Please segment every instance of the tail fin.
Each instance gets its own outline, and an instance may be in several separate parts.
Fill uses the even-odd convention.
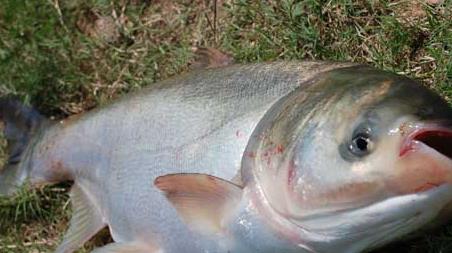
[[[11,195],[25,180],[27,175],[25,171],[20,171],[19,164],[22,158],[24,151],[29,143],[31,138],[37,133],[45,120],[37,111],[29,107],[25,106],[16,99],[9,97],[0,98],[0,119],[4,124],[4,136],[7,141],[7,148],[8,156],[5,167],[0,170],[0,195]]]

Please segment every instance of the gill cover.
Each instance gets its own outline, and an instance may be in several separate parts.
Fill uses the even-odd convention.
[[[17,187],[21,185],[28,175],[19,165],[23,157],[23,155],[33,136],[35,136],[45,121],[45,118],[32,108],[25,106],[16,99],[11,97],[2,97],[0,100],[0,121],[3,122],[4,130],[4,136],[7,141],[7,149],[8,157],[4,168],[0,169],[0,195],[10,195],[14,193]]]

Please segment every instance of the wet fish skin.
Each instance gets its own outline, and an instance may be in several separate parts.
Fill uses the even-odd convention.
[[[322,87],[322,83],[331,83],[345,69],[359,77],[364,76],[359,83],[366,79],[370,68],[348,63],[296,62],[279,62],[230,67],[191,73],[159,83],[136,93],[129,95],[106,107],[55,124],[34,137],[24,154],[18,170],[25,171],[30,182],[36,184],[68,180],[75,181],[71,196],[75,210],[70,229],[57,252],[72,252],[104,226],[108,226],[116,243],[98,251],[110,252],[125,248],[133,252],[265,252],[281,251],[288,252],[329,252],[333,249],[345,249],[350,253],[387,243],[386,239],[381,242],[370,240],[358,245],[349,244],[357,237],[345,238],[330,235],[324,236],[286,226],[296,224],[295,218],[284,215],[273,200],[281,195],[271,195],[268,189],[276,189],[259,179],[255,168],[262,163],[262,156],[269,151],[273,158],[270,162],[285,170],[283,158],[298,152],[304,153],[308,147],[301,145],[296,148],[291,143],[298,134],[297,129],[307,116],[325,114],[326,107],[319,111],[318,101],[325,97],[332,97],[320,105],[335,105],[342,98],[338,94],[354,91],[354,85],[347,88]],[[213,217],[217,222],[205,221],[195,213],[184,214],[183,204],[178,210],[178,201],[188,190],[193,195],[206,197],[218,204],[220,213],[225,217]],[[418,104],[440,109],[429,114],[441,119],[450,117],[450,109],[434,94],[425,99],[425,88],[420,88],[419,95],[407,96],[407,110],[398,111],[393,115],[410,114],[416,97],[421,97]],[[437,195],[428,198],[435,206],[450,199],[448,195],[441,191]],[[206,227],[206,231],[195,230],[184,217],[192,217]],[[307,140],[312,139],[318,126],[313,125],[300,135]],[[206,192],[215,196],[228,196],[217,201],[199,188],[211,190]],[[275,185],[281,188],[278,175],[272,175]],[[269,135],[279,143],[263,142]],[[374,71],[375,76],[385,76],[386,72]],[[394,91],[396,103],[402,91]],[[369,96],[369,104],[375,104],[375,96]],[[314,226],[313,222],[303,221],[303,226]],[[386,80],[379,78],[370,88]],[[162,182],[167,182],[170,188],[163,190]],[[192,182],[191,187],[181,188],[188,181]],[[365,88],[357,90],[355,96],[361,95]],[[167,175],[190,174],[180,178]],[[262,149],[268,145],[274,146],[272,150]],[[271,209],[265,201],[265,197],[270,200]],[[198,213],[210,213],[200,208]],[[201,206],[203,198],[196,198]],[[208,175],[209,181],[199,174]],[[218,193],[219,184],[224,191]],[[402,211],[397,217],[405,217]],[[358,108],[356,115],[363,114]],[[380,100],[381,104],[392,104]],[[412,90],[411,83],[406,89]],[[341,214],[347,219],[349,214]],[[171,182],[175,177],[178,183]],[[337,69],[338,73],[328,71]],[[288,203],[281,203],[282,208]]]

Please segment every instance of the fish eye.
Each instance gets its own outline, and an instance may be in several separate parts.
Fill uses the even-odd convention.
[[[355,162],[360,160],[373,152],[377,146],[379,134],[379,126],[380,118],[375,114],[372,115],[368,114],[365,120],[356,125],[351,133],[344,136],[344,140],[340,143],[338,151],[341,157],[345,160],[349,162]]]
[[[351,142],[349,146],[349,151],[356,156],[361,157],[362,157],[368,154],[372,151],[373,143],[368,132],[362,132],[354,135]]]

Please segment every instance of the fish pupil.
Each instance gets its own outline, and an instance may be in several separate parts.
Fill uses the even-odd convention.
[[[361,136],[357,138],[355,142],[356,142],[356,145],[359,150],[363,151],[367,151],[368,147],[368,142],[367,138],[365,138]]]

